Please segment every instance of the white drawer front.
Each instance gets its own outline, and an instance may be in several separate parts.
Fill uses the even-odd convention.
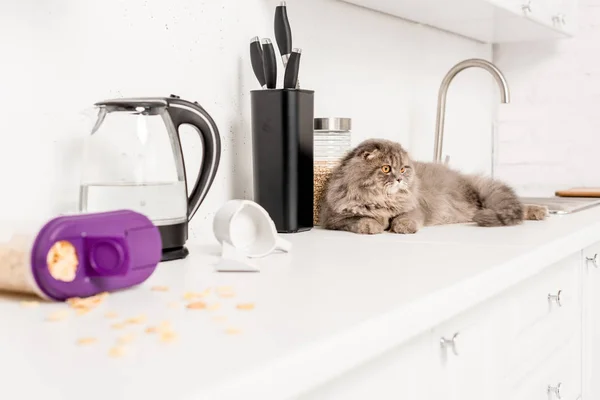
[[[505,366],[503,376],[512,376],[517,378],[529,374],[535,367],[540,360],[548,358],[560,347],[573,337],[581,335],[581,291],[580,287],[581,271],[581,256],[577,254],[559,262],[545,270],[539,275],[524,282],[508,292],[504,296],[510,307],[510,312],[513,316],[512,323],[507,326],[506,338],[509,344],[506,353],[502,354],[500,362]]]
[[[498,387],[504,388],[503,400],[577,400],[581,394],[581,341],[579,336],[575,336],[568,342],[557,350],[553,356],[547,359],[539,360],[534,370],[515,381],[506,381]]]
[[[480,305],[458,316],[436,328],[432,339],[432,348],[437,349],[436,366],[436,374],[439,378],[440,383],[434,387],[435,395],[431,399],[451,399],[455,400],[478,399],[495,400],[497,395],[496,387],[500,377],[498,357],[505,352],[504,329],[510,319],[502,298],[497,298]]]
[[[428,400],[432,399],[430,389],[439,383],[432,373],[435,355],[430,345],[431,341],[431,334],[424,334],[400,347],[390,351],[383,355],[346,373],[340,377],[327,383],[300,397],[303,400],[334,400],[395,399]]]

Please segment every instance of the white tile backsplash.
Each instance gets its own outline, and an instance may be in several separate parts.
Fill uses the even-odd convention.
[[[600,114],[598,110],[600,103],[600,0],[580,0],[579,13],[579,32],[575,38],[545,42],[494,45],[494,61],[505,74],[511,88],[513,101],[510,108],[502,109],[498,116],[497,148],[495,171],[496,175],[514,185],[520,193],[531,195],[553,195],[555,190],[575,186],[600,186],[600,169],[597,165],[600,146]]]
[[[100,2],[69,0],[49,2],[23,0],[0,2],[0,53],[0,174],[4,190],[0,206],[0,218],[38,215],[44,217],[76,207],[81,138],[87,135],[90,121],[81,114],[97,100],[111,97],[168,95],[174,93],[202,104],[217,122],[223,141],[222,163],[213,187],[191,226],[200,226],[228,198],[252,197],[251,151],[249,91],[258,88],[248,58],[249,39],[256,35],[273,38],[273,10],[278,1],[270,0],[107,0]],[[348,116],[353,118],[353,143],[372,137],[383,137],[403,142],[419,159],[432,159],[437,93],[442,77],[456,62],[472,57],[490,59],[492,47],[334,0],[287,0],[294,45],[303,49],[300,79],[303,88],[315,89],[315,116]],[[449,90],[444,153],[452,155],[452,164],[464,171],[491,171],[491,128],[495,105],[499,100],[494,81],[482,70],[470,70],[460,73]],[[196,137],[185,131],[186,161],[190,167],[198,164]],[[513,87],[520,74],[508,68]]]

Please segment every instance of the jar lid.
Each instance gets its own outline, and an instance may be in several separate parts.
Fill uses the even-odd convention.
[[[317,130],[340,131],[351,131],[351,118],[340,118],[337,117],[333,118],[314,118],[314,129]]]

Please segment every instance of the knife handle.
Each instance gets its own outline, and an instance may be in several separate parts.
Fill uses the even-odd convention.
[[[302,50],[295,48],[292,52],[289,59],[285,70],[284,77],[284,89],[297,88],[298,75],[301,55]]]
[[[266,86],[270,89],[274,89],[276,87],[277,77],[277,66],[274,48],[272,43],[270,39],[266,38],[261,40],[263,51],[263,63]]]
[[[265,76],[263,64],[263,53],[259,37],[257,36],[251,40],[250,47],[250,56],[251,60],[252,68],[257,79],[262,88],[266,88]]]
[[[285,1],[282,1],[279,6],[276,6],[274,20],[274,29],[275,37],[279,50],[284,67],[286,66],[292,50],[292,35],[287,13],[287,9]]]

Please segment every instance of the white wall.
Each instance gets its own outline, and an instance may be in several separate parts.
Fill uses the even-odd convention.
[[[526,43],[495,46],[494,61],[506,75],[512,92],[513,104],[500,110],[497,137],[497,147],[495,175],[511,183],[523,195],[553,195],[555,190],[579,186],[600,186],[600,170],[597,166],[600,141],[600,0],[579,0],[578,20],[579,30],[575,38],[543,43]]]
[[[0,177],[3,185],[0,218],[44,216],[76,210],[81,138],[87,134],[90,122],[81,116],[95,101],[115,97],[177,95],[201,103],[215,118],[223,139],[222,163],[215,182],[192,226],[201,226],[225,200],[234,197],[252,198],[249,91],[258,88],[248,58],[249,39],[256,35],[273,38],[273,13],[276,0],[129,0],[81,1],[0,0]],[[315,116],[351,116],[354,122],[353,143],[369,137],[383,137],[403,142],[420,160],[432,158],[437,91],[444,74],[455,63],[471,56],[490,59],[492,47],[333,0],[288,0],[288,9],[295,47],[303,48],[300,80],[303,87],[316,90]],[[484,71],[470,70],[458,76],[449,92],[445,152],[451,155],[453,165],[466,171],[490,172],[491,124],[497,89]],[[197,165],[197,142],[185,135],[187,163]]]

